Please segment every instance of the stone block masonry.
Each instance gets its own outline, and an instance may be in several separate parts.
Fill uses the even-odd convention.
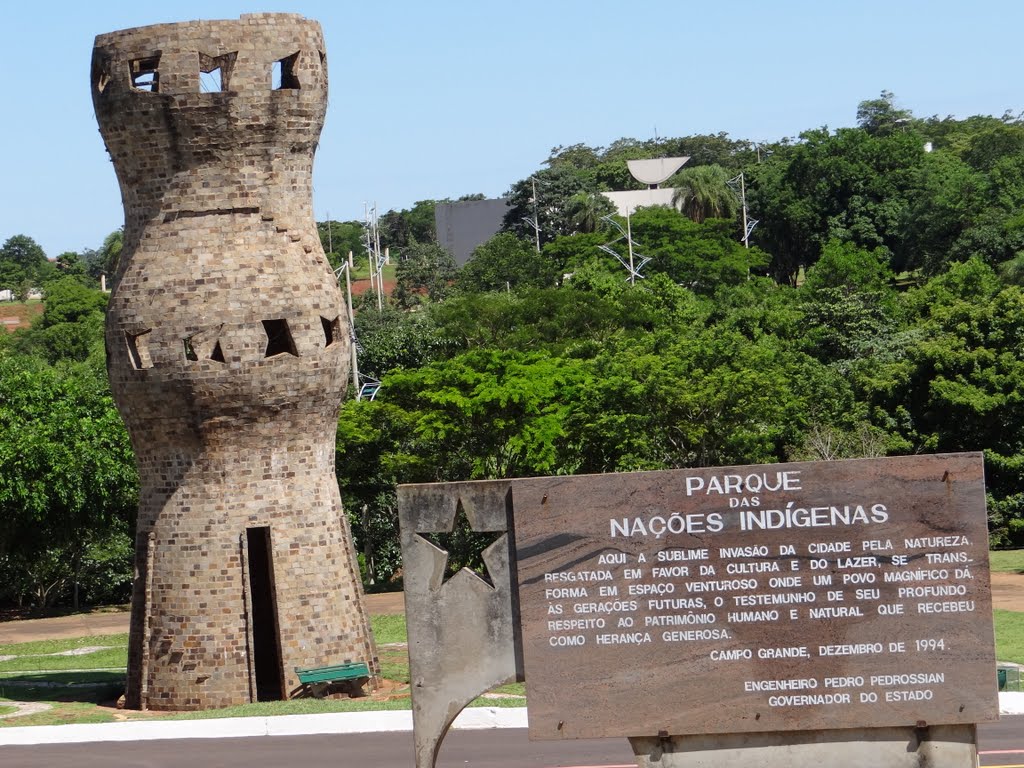
[[[300,686],[293,669],[362,660],[379,671],[350,535],[334,473],[336,422],[348,372],[350,338],[344,302],[318,240],[312,209],[312,163],[327,104],[327,61],[320,26],[295,14],[251,14],[235,20],[156,25],[99,35],[92,55],[91,86],[97,120],[120,183],[125,213],[124,244],[107,315],[106,340],[110,381],[117,404],[131,435],[141,481],[126,699],[129,707],[192,710],[289,697]]]

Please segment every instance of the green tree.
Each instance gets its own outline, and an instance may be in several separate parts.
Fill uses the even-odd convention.
[[[653,259],[646,269],[648,274],[661,271],[676,282],[687,286],[700,293],[711,294],[723,286],[735,285],[747,279],[751,268],[766,265],[767,257],[757,248],[746,249],[736,238],[734,222],[720,219],[708,219],[698,223],[670,208],[652,207],[639,209],[631,219],[633,236],[637,250]]]
[[[1024,251],[1013,258],[1002,263],[999,270],[1000,274],[1008,283],[1020,286],[1024,286]]]
[[[77,584],[92,546],[106,539],[108,533],[127,530],[137,505],[137,478],[127,435],[110,395],[101,358],[87,363],[52,367],[38,359],[0,355],[0,463],[5,469],[0,475],[0,555],[4,555],[6,567],[20,574],[18,582],[37,604],[49,604]]]
[[[736,194],[728,185],[729,176],[722,167],[717,165],[706,165],[683,169],[670,179],[668,185],[677,188],[673,195],[673,203],[682,213],[695,222],[700,223],[709,218],[722,219],[734,218],[739,208],[739,201]]]
[[[98,290],[86,287],[76,277],[65,277],[48,284],[44,294],[44,310],[28,330],[18,331],[13,342],[15,348],[24,353],[37,355],[53,363],[62,360],[84,361],[91,355],[103,349],[103,323],[108,296]]]
[[[393,369],[417,368],[444,354],[449,344],[441,335],[434,322],[432,314],[424,312],[405,312],[386,305],[381,313],[374,310],[360,312],[355,317],[356,335],[360,345],[358,361],[361,373],[379,379]]]
[[[812,292],[828,288],[873,292],[883,292],[888,290],[893,275],[889,265],[889,255],[882,247],[871,250],[860,248],[854,244],[831,240],[823,249],[821,257],[815,265],[808,271],[804,286],[807,291]]]
[[[662,148],[661,156],[686,156],[690,158],[687,165],[691,167],[706,165],[718,165],[734,173],[750,163],[756,162],[757,154],[756,150],[750,141],[742,139],[732,139],[725,131],[714,134],[701,134],[675,138],[666,138],[659,142]]]
[[[387,583],[401,567],[395,487],[400,483],[412,482],[424,474],[423,459],[414,454],[411,435],[415,425],[414,416],[382,397],[378,400],[346,401],[340,413],[337,437],[336,469],[345,507],[348,512],[364,579],[368,584]]]
[[[367,257],[364,239],[365,230],[361,222],[351,221],[340,222],[333,220],[321,222],[317,222],[317,230],[322,247],[332,267],[336,269],[346,260],[350,251],[356,259]]]
[[[876,363],[888,358],[898,330],[898,319],[888,253],[883,247],[870,250],[834,240],[825,245],[819,261],[808,270],[806,279],[801,289],[803,318],[802,348],[817,359],[835,366],[845,374],[853,360],[872,358]],[[853,446],[849,441],[840,441],[843,445]]]
[[[956,242],[976,221],[984,209],[989,198],[988,184],[984,176],[950,153],[934,152],[924,156],[914,172],[907,204],[903,212],[902,230],[897,255],[902,266],[908,269],[921,268],[928,274],[934,275],[944,270]]]
[[[1005,156],[997,160],[988,172],[987,180],[991,194],[990,204],[1006,214],[1019,214],[1020,210],[1024,205],[1024,151],[1014,154]]]
[[[108,281],[108,287],[113,287],[113,278],[117,270],[123,245],[123,228],[119,228],[106,236],[99,250],[100,258],[99,257],[100,272],[107,275]]]
[[[817,261],[825,244],[834,239],[869,249],[883,246],[894,252],[900,252],[912,192],[921,179],[917,169],[926,162],[927,153],[923,151],[924,138],[912,128],[887,135],[875,134],[859,129],[840,129],[833,135],[824,129],[802,133],[800,143],[750,169],[748,195],[752,215],[761,222],[754,234],[754,240],[774,256],[770,269],[778,281],[794,284],[800,267],[809,267]]]
[[[444,298],[449,292],[457,271],[457,267],[451,254],[439,246],[425,243],[413,243],[401,254],[396,269],[396,286],[394,298],[400,307],[412,308],[426,300],[438,301]]]
[[[560,353],[567,347],[583,341],[607,337],[621,327],[621,314],[617,305],[592,291],[571,289],[533,288],[514,293],[464,294],[457,296],[434,308],[432,312],[441,333],[458,350],[479,348]]]
[[[509,207],[504,219],[503,230],[532,241],[536,238],[535,222],[539,229],[539,237],[542,245],[551,241],[556,237],[569,235],[582,231],[578,219],[579,195],[595,194],[599,192],[597,185],[591,177],[567,165],[560,165],[539,171],[532,176],[513,184],[508,193]]]
[[[585,178],[596,183],[600,190],[621,190],[642,189],[643,185],[631,176],[627,166],[627,160],[687,156],[690,166],[717,165],[736,171],[757,158],[757,151],[749,141],[731,139],[726,132],[716,134],[696,135],[643,140],[620,138],[606,148],[578,144],[554,147],[545,163],[550,168],[567,168],[579,173]]]
[[[69,276],[78,278],[81,283],[86,276],[87,264],[79,254],[70,250],[59,255],[54,263],[55,271],[54,278]]]
[[[83,266],[90,285],[98,285],[100,280],[100,276],[103,271],[102,255],[98,249],[86,248],[78,253],[78,259]]]
[[[431,473],[420,480],[441,480],[499,478],[554,473],[565,470],[560,466],[557,446],[562,433],[562,422],[573,399],[572,391],[582,371],[572,361],[542,353],[523,353],[511,350],[477,349],[468,351],[442,363],[434,362],[415,371],[396,372],[387,379],[387,399],[415,416],[414,435],[422,450],[429,451],[423,467]]]
[[[579,192],[570,197],[566,205],[566,211],[570,225],[579,233],[590,233],[595,231],[600,227],[602,217],[615,213],[615,207],[609,199],[603,194],[594,192]]]
[[[581,143],[567,146],[557,146],[552,149],[545,163],[548,167],[566,166],[578,170],[582,170],[595,167],[601,162],[600,149],[595,149]]]
[[[1011,497],[1024,487],[1024,399],[1024,360],[1019,353],[1020,339],[1024,337],[1024,293],[1019,286],[1004,287],[995,272],[979,259],[952,265],[948,271],[907,294],[904,304],[909,321],[897,353],[880,359],[866,358],[852,368],[852,378],[864,401],[873,409],[875,422],[902,437],[908,450],[923,452],[985,450],[987,487],[997,502]]]
[[[872,135],[887,135],[899,129],[909,123],[912,119],[912,113],[904,109],[900,109],[895,106],[895,96],[891,91],[883,90],[877,99],[866,100],[859,103],[856,115],[857,125]]]
[[[437,201],[431,200],[422,200],[415,203],[412,208],[399,211],[391,210],[381,216],[378,223],[382,247],[387,247],[393,250],[405,248],[415,243],[424,244],[436,244],[435,206]]]
[[[0,290],[12,290],[19,298],[24,299],[30,289],[40,287],[52,269],[42,248],[30,237],[23,235],[16,235],[9,238],[0,248]]]
[[[478,292],[495,290],[516,289],[523,287],[544,287],[553,284],[556,276],[554,265],[543,255],[537,254],[532,244],[508,232],[498,234],[474,250],[470,259],[459,272],[457,282],[459,289]]]
[[[962,159],[976,169],[982,171],[990,171],[1007,157],[1020,157],[1024,152],[1024,123],[1018,119],[1012,122],[990,121],[978,130],[972,131],[968,129],[962,132],[966,140],[966,147],[962,147]]]
[[[681,336],[648,336],[610,347],[589,365],[586,380],[566,422],[567,441],[579,461],[577,472],[599,472],[778,461],[783,456],[783,447],[795,439],[805,406],[794,390],[792,364],[771,340],[750,341],[740,334],[711,327]]]

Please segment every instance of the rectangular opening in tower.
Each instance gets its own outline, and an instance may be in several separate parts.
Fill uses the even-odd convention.
[[[216,67],[207,71],[200,70],[200,93],[208,93],[220,92],[223,90],[222,71],[220,67]]]
[[[282,354],[289,354],[294,356],[298,354],[288,326],[287,320],[283,319],[262,320],[267,339],[267,343],[264,354],[267,358]]]
[[[213,56],[199,52],[199,89],[201,93],[212,93],[228,91],[230,86],[229,82],[237,56],[237,52],[231,52],[217,56]]]
[[[189,361],[197,361],[198,357],[191,336],[182,339],[185,359]]]
[[[138,333],[124,332],[125,339],[131,364],[135,370],[147,369],[153,367],[152,361],[149,350],[149,335],[152,329],[147,329]]]
[[[340,336],[340,316],[336,316],[333,320],[325,317],[321,316],[321,320],[324,333],[325,343],[325,348],[331,346]]]
[[[271,84],[273,90],[278,90],[299,89],[300,85],[297,73],[297,67],[300,51],[277,61],[273,62],[271,73]]]
[[[251,663],[254,671],[257,701],[273,701],[286,699],[285,695],[273,570],[273,561],[269,526],[247,528],[247,540],[249,583],[251,599],[250,615],[253,643]]]
[[[157,53],[148,57],[131,60],[129,64],[129,72],[132,88],[136,90],[156,93],[159,92],[159,65],[161,54]]]

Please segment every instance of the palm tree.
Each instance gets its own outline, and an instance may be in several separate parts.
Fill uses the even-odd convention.
[[[736,215],[739,205],[736,194],[728,185],[728,177],[726,172],[720,165],[705,165],[681,170],[670,182],[677,189],[673,195],[673,203],[679,211],[699,224],[708,218],[731,218]]]
[[[1004,262],[999,265],[999,272],[1005,281],[1013,285],[1024,285],[1024,252],[1018,252],[1014,257],[1009,260]]]
[[[567,202],[565,208],[570,224],[575,231],[583,233],[594,232],[599,224],[601,217],[615,212],[614,206],[602,193],[581,191],[570,197]]]

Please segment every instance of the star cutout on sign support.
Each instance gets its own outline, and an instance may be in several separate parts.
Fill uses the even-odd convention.
[[[418,532],[417,535],[442,551],[445,562],[442,586],[460,571],[465,570],[482,581],[493,589],[495,585],[488,567],[488,550],[506,533],[499,531],[478,532],[472,529],[461,500],[458,500],[452,528],[446,532]]]

